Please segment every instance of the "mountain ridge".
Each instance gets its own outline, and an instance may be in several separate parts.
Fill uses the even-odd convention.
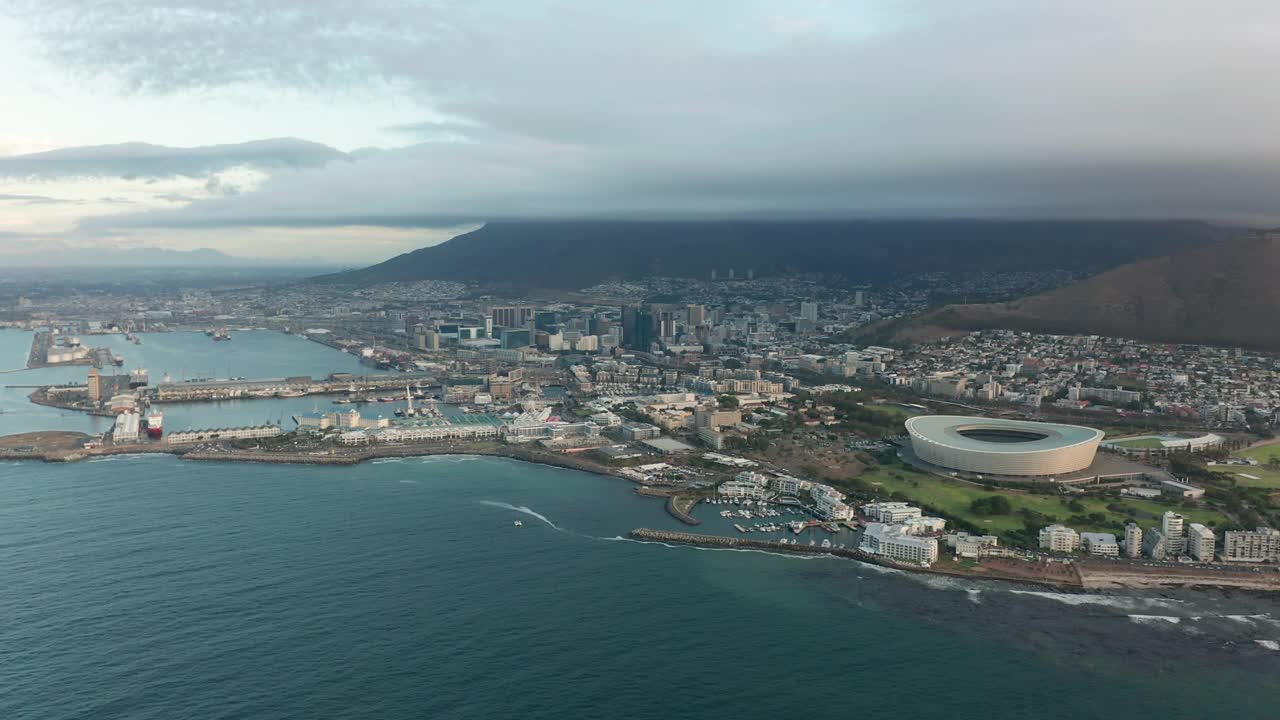
[[[1198,221],[1012,221],[978,220],[926,221],[891,220],[775,221],[543,221],[491,223],[443,243],[406,253],[363,269],[317,277],[316,282],[360,285],[430,279],[463,279],[514,286],[576,289],[613,279],[623,280],[658,275],[705,278],[715,268],[724,276],[731,267],[741,276],[750,269],[758,276],[797,273],[835,273],[856,281],[916,272],[1077,270],[1095,272],[1144,258],[1206,245],[1219,238],[1223,229]]]

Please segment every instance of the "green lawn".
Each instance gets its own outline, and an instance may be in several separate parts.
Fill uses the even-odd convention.
[[[1155,438],[1144,438],[1140,437],[1126,440],[1124,439],[1109,442],[1112,444],[1121,447],[1138,449],[1159,448],[1163,447],[1162,441]]]
[[[919,413],[898,406],[892,405],[879,405],[867,404],[862,407],[868,410],[882,413],[896,417],[904,420]]]
[[[1124,498],[1061,497],[1002,490],[989,490],[970,484],[926,474],[915,473],[896,466],[892,468],[880,467],[862,474],[859,479],[883,489],[884,493],[897,492],[916,502],[932,507],[997,533],[1024,527],[1024,517],[1016,513],[1024,508],[1055,517],[1063,523],[1072,515],[1105,514],[1109,520],[1102,525],[1074,524],[1075,529],[1082,531],[1121,533],[1130,516],[1106,508],[1110,504],[1117,504],[1136,511],[1135,520],[1145,527],[1153,525],[1164,512],[1171,509],[1184,515],[1189,521],[1213,525],[1225,523],[1225,518],[1214,510],[1202,508],[1188,509],[1147,500]],[[997,494],[1004,495],[1009,501],[1014,512],[1001,516],[983,516],[972,513],[968,507],[974,499]],[[1078,500],[1085,508],[1077,513],[1069,509],[1066,503],[1071,499]],[[900,475],[902,479],[893,478],[891,472]]]
[[[1235,456],[1253,458],[1264,464],[1259,466],[1244,466],[1208,467],[1212,471],[1232,476],[1238,485],[1245,487],[1256,487],[1280,489],[1280,472],[1266,469],[1263,465],[1273,458],[1280,458],[1280,444],[1274,444],[1259,447],[1235,453]],[[1254,477],[1243,477],[1249,475]]]

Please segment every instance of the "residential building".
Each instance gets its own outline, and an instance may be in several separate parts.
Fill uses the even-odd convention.
[[[191,429],[170,432],[166,439],[169,444],[183,444],[199,442],[251,439],[260,439],[280,436],[284,433],[278,425],[262,425],[242,427],[193,430]]]
[[[1183,555],[1186,551],[1185,544],[1184,517],[1172,511],[1166,511],[1162,517],[1162,523],[1161,532],[1165,539],[1166,547],[1166,553],[1171,556]]]
[[[1056,552],[1074,552],[1080,548],[1081,540],[1079,533],[1073,529],[1059,524],[1055,524],[1043,528],[1039,533],[1039,544],[1041,548]]]
[[[1120,553],[1120,547],[1115,535],[1110,533],[1101,533],[1085,532],[1080,534],[1080,542],[1083,549],[1092,555],[1111,557],[1118,557]]]
[[[998,537],[993,535],[976,536],[963,531],[945,535],[943,538],[948,548],[953,548],[957,557],[969,559],[977,559],[991,554],[998,546]]]
[[[1259,527],[1252,531],[1228,531],[1224,533],[1222,559],[1226,561],[1239,562],[1258,562],[1275,561],[1280,558],[1280,530],[1264,527]]]
[[[833,488],[825,485],[814,483],[810,490],[811,496],[815,503],[815,510],[817,515],[824,520],[833,522],[853,519],[853,509],[843,502],[845,496]]]
[[[1186,534],[1186,553],[1200,562],[1211,562],[1214,558],[1216,537],[1212,530],[1199,523],[1191,523]]]
[[[1146,556],[1152,559],[1159,560],[1165,559],[1168,555],[1166,539],[1162,532],[1158,529],[1153,527],[1146,530],[1143,543],[1143,550]]]
[[[1125,529],[1124,552],[1125,556],[1129,558],[1140,558],[1142,549],[1142,530],[1135,522],[1128,522]]]

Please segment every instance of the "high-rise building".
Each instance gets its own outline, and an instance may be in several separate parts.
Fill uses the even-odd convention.
[[[818,316],[818,306],[816,302],[801,302],[800,317],[805,320],[816,323]]]
[[[1144,536],[1143,547],[1144,554],[1151,559],[1162,560],[1166,558],[1167,554],[1167,548],[1165,536],[1159,529],[1153,527],[1147,529]]]
[[[87,384],[88,388],[88,396],[90,401],[96,403],[100,402],[102,397],[101,388],[101,377],[98,368],[91,368],[89,371]]]
[[[1186,553],[1184,525],[1184,516],[1171,511],[1166,511],[1162,518],[1162,533],[1165,539],[1166,553],[1172,556],[1178,556]]]
[[[1238,562],[1254,562],[1275,561],[1280,559],[1280,530],[1259,526],[1255,531],[1225,531],[1222,553],[1223,560]]]
[[[535,308],[528,306],[503,306],[491,308],[490,316],[494,325],[512,328],[518,328],[526,326],[534,317]]]
[[[1186,538],[1187,554],[1198,561],[1207,562],[1214,560],[1215,550],[1215,536],[1212,530],[1199,523],[1191,523]]]
[[[863,290],[856,290],[854,294],[854,303],[856,307],[863,307],[865,303],[865,294]]]
[[[654,334],[654,317],[648,306],[629,306],[623,308],[623,343],[626,348],[644,351],[648,351],[652,343]]]
[[[540,331],[551,332],[554,327],[559,324],[559,318],[557,313],[553,311],[538,311],[535,316],[535,329]]]
[[[655,315],[659,336],[664,339],[676,337],[676,326],[677,322],[676,311],[669,309],[663,309],[657,311]]]
[[[691,304],[687,306],[689,325],[695,327],[707,324],[707,315],[705,306],[698,304]]]
[[[1141,556],[1142,546],[1142,530],[1135,522],[1127,523],[1125,530],[1124,551],[1127,558],[1137,558]]]

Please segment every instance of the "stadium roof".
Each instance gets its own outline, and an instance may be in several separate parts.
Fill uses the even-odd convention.
[[[908,431],[933,443],[962,450],[1014,454],[1059,449],[1099,440],[1105,434],[1096,429],[1080,426],[981,417],[932,415],[912,417],[905,422]],[[1025,433],[1028,438],[1012,441],[995,441],[967,436],[961,432],[988,431],[996,433]]]

